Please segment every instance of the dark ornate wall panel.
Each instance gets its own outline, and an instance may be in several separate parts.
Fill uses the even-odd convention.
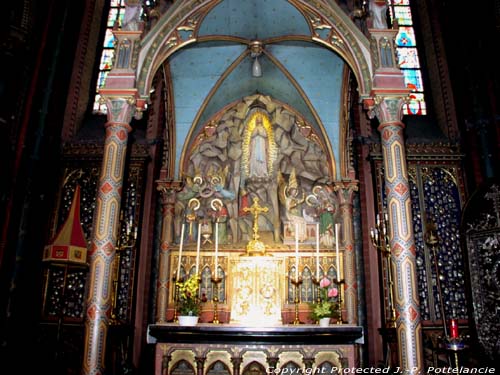
[[[142,205],[143,178],[145,154],[140,147],[132,146],[132,155],[128,162],[122,195],[121,213],[116,246],[117,260],[113,276],[114,280],[113,303],[110,322],[113,327],[108,336],[109,343],[108,356],[115,362],[125,364],[125,359],[115,360],[119,357],[127,358],[133,341],[131,336],[135,303],[135,283],[139,233]],[[81,348],[74,348],[66,342],[82,342],[83,324],[85,317],[85,305],[87,298],[88,268],[83,266],[75,267],[71,265],[49,262],[45,265],[44,274],[45,288],[40,340],[53,347],[56,352],[53,356],[66,360],[62,365],[66,371],[78,371],[81,364]],[[98,143],[84,145],[70,145],[66,147],[63,173],[57,202],[54,207],[52,231],[53,236],[60,228],[68,216],[76,187],[80,185],[80,220],[88,245],[91,238],[97,190],[100,174],[100,159],[102,151]]]
[[[453,162],[410,162],[408,166],[411,193],[415,240],[421,316],[424,321],[437,322],[442,319],[440,296],[437,285],[440,284],[445,316],[446,320],[452,318],[467,319],[467,303],[464,280],[465,270],[465,263],[460,246],[460,231],[461,213],[464,195],[461,169]],[[383,171],[383,165],[376,160],[377,192],[379,206],[385,211],[385,195]],[[426,243],[425,238],[427,227],[431,223],[435,224],[438,237],[438,241],[435,258],[430,246]]]
[[[464,243],[467,250],[473,308],[472,314],[477,332],[478,339],[488,357],[497,361],[500,357],[500,254],[500,182],[494,179],[479,189],[472,195],[467,204],[464,213],[463,228],[466,240]]]
[[[127,177],[122,195],[121,220],[117,242],[117,248],[119,260],[115,275],[115,297],[113,318],[120,322],[129,323],[131,318],[136,254],[136,241],[138,234],[138,225],[140,214],[140,194],[142,169],[139,165],[131,164],[127,173]],[[67,166],[64,179],[61,189],[61,203],[59,207],[56,221],[59,227],[66,217],[70,207],[76,185],[81,185],[81,221],[86,238],[90,239],[92,228],[93,213],[95,207],[96,191],[99,178],[99,168],[93,163],[87,163],[86,167],[81,165],[77,167]]]

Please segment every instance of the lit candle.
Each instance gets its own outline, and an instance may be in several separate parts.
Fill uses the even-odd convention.
[[[335,230],[336,250],[336,261],[337,275],[337,279],[340,280],[341,279],[340,270],[340,264],[339,245],[339,232],[340,224],[336,223],[335,226]]]
[[[295,249],[296,261],[295,274],[295,278],[298,282],[299,262],[299,248],[298,241],[299,243],[298,236],[298,227],[299,229],[298,223],[296,223],[295,230]]]
[[[201,224],[200,222],[198,226],[197,245],[196,262],[196,266],[195,270],[196,275],[198,275],[199,267],[200,254],[201,238]]]
[[[451,319],[450,322],[450,336],[452,339],[456,339],[459,337],[458,332],[458,325],[456,320],[455,319]]]
[[[217,280],[218,272],[218,222],[216,222],[215,229],[215,269],[214,271],[215,277]]]
[[[320,249],[319,242],[319,223],[317,223],[316,226],[316,279],[319,280],[320,274],[320,259],[319,254],[320,256],[319,247]]]
[[[183,245],[184,233],[185,229],[185,225],[183,222],[181,230],[180,247],[179,245],[178,263],[177,273],[176,277],[178,281],[180,279],[181,265],[182,255]]]

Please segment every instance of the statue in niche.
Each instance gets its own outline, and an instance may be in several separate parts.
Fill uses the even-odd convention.
[[[387,12],[388,8],[386,0],[370,0],[370,9],[371,27],[375,29],[388,29],[387,18]]]
[[[263,125],[262,115],[258,114],[255,120],[255,127],[252,133],[250,143],[249,177],[268,177],[268,172],[267,157],[268,153],[267,140],[267,134],[265,129]]]
[[[125,12],[122,25],[122,30],[135,31],[139,30],[139,26],[141,14],[142,6],[140,1],[136,0],[129,0],[125,2],[126,6]]]
[[[249,117],[246,123],[244,137],[243,141],[242,166],[243,175],[247,178],[252,179],[266,179],[272,176],[273,164],[276,159],[277,150],[271,123],[266,113],[257,109]]]
[[[304,242],[308,237],[307,233],[306,220],[303,215],[302,206],[305,201],[305,194],[299,186],[297,181],[295,168],[293,168],[289,178],[288,185],[281,181],[280,194],[280,200],[285,207],[284,218],[284,230],[288,230],[293,231],[294,235],[298,238],[299,242]]]

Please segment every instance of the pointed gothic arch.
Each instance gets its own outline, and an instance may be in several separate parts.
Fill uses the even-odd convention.
[[[141,44],[141,49],[137,57],[137,88],[140,96],[144,99],[148,100],[154,75],[164,61],[176,51],[197,41],[197,32],[201,19],[221,0],[210,0],[206,1],[191,0],[174,3],[162,17],[153,29],[146,35]],[[298,8],[305,15],[305,19],[309,22],[311,31],[310,41],[320,44],[326,48],[338,53],[352,70],[358,82],[360,97],[368,97],[371,87],[373,66],[370,53],[370,42],[335,2],[319,3],[315,7],[303,1],[291,1],[291,4]]]

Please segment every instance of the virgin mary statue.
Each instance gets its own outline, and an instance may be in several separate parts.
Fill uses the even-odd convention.
[[[249,177],[268,177],[268,140],[266,130],[263,124],[262,116],[259,114],[256,118],[255,128],[254,129],[251,136],[249,152],[250,153],[249,168]]]
[[[273,164],[276,159],[277,151],[277,147],[274,138],[272,126],[265,112],[255,111],[249,117],[245,124],[245,130],[243,142],[242,166],[244,176],[248,178],[262,179],[266,179],[272,176],[273,172]]]

